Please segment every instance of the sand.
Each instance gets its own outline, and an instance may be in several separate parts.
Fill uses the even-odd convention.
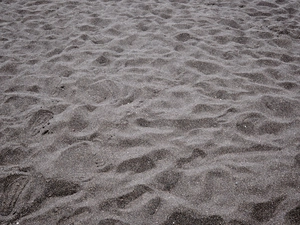
[[[0,224],[41,225],[154,225],[198,225],[300,225],[300,18],[300,4],[298,0],[109,0],[0,0],[0,7],[0,183]]]

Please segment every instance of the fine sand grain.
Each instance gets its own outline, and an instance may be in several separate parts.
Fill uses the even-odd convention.
[[[75,0],[0,0],[0,225],[43,225],[172,225],[300,225],[300,4],[297,0]]]

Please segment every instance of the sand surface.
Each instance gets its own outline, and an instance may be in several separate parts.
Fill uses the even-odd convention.
[[[300,11],[299,0],[73,0],[0,0],[0,212],[0,224],[41,225],[170,225],[300,225]]]

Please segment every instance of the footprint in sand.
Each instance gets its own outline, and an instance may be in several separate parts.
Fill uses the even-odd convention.
[[[44,178],[41,174],[28,172],[18,171],[13,171],[13,173],[3,174],[0,175],[1,184],[1,188],[0,211],[0,221],[13,221],[19,218],[36,210],[39,205],[45,198],[44,191],[46,186],[46,182]]]
[[[80,188],[78,184],[71,182],[65,180],[53,179],[46,180],[42,174],[38,173],[31,167],[19,169],[12,169],[4,172],[0,172],[0,222],[12,222],[37,210],[42,202],[49,197],[61,197],[74,194],[79,191]]]
[[[29,120],[28,125],[31,135],[34,136],[40,133],[44,134],[47,130],[44,131],[44,128],[53,117],[54,116],[53,112],[52,112],[48,110],[40,109],[32,115],[31,119]]]

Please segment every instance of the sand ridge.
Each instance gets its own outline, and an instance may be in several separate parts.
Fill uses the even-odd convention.
[[[299,95],[300,53],[300,3],[295,0],[250,1],[188,0],[85,0],[81,1],[43,0],[1,0],[0,5],[0,190],[0,224],[41,224],[150,225],[154,224],[207,225],[300,225],[300,183],[299,179],[300,159],[300,100]]]

